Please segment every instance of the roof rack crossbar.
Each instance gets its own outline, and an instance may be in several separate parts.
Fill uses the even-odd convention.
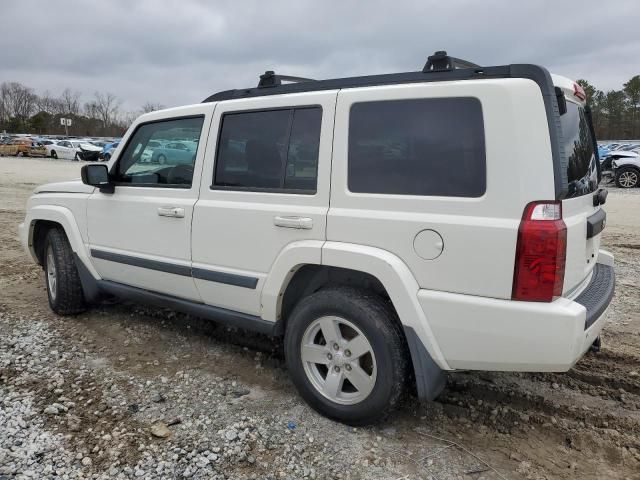
[[[298,83],[303,82],[315,81],[316,80],[302,77],[283,75],[278,75],[273,71],[265,71],[265,73],[260,76],[260,80],[258,84],[258,88],[262,88],[278,86],[282,85],[282,81]]]
[[[447,71],[466,68],[481,68],[480,66],[471,62],[447,55],[447,51],[436,51],[433,55],[429,56],[425,65],[422,71],[423,73],[434,71]]]

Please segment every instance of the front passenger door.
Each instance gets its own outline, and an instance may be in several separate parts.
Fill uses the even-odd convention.
[[[194,206],[197,199],[207,134],[214,106],[210,103],[186,108],[173,118],[146,121],[137,125],[109,173],[116,186],[113,194],[96,191],[89,197],[87,213],[90,253],[95,267],[104,279],[189,300],[200,300],[191,272],[191,223]],[[188,160],[171,158],[170,150],[166,150],[167,162],[162,164],[150,162],[142,155],[150,142],[167,142],[178,139],[191,142],[196,146]]]

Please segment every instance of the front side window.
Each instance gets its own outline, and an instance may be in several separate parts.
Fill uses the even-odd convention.
[[[274,191],[294,190],[303,193],[312,193],[316,192],[318,157],[322,111],[320,107],[297,108],[248,112],[231,113],[223,115],[218,144],[213,188]]]
[[[204,117],[200,116],[147,123],[138,127],[124,149],[116,166],[115,181],[120,184],[130,184],[138,186],[170,186],[186,188],[190,187],[192,182],[194,165],[203,124]]]
[[[435,98],[365,102],[352,105],[350,113],[348,159],[348,187],[351,192],[361,193],[432,196],[478,197],[484,194],[486,187],[486,161],[484,127],[480,100],[469,97],[455,98]]]

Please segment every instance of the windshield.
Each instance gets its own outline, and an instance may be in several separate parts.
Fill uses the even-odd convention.
[[[567,171],[568,187],[567,198],[575,197],[588,194],[596,190],[598,182],[598,177],[594,147],[594,143],[584,109],[573,102],[567,101],[567,112],[560,116],[564,149],[567,160]]]

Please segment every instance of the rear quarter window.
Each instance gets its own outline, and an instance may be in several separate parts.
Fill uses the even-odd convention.
[[[351,192],[361,193],[432,196],[481,197],[486,191],[486,161],[484,128],[481,103],[477,98],[463,97],[380,101],[356,103],[351,107],[349,126],[348,173],[348,187]]]
[[[591,193],[598,187],[594,143],[584,109],[573,102],[567,101],[567,112],[560,116],[564,150],[567,160],[567,177],[568,183],[567,198],[575,197]]]

